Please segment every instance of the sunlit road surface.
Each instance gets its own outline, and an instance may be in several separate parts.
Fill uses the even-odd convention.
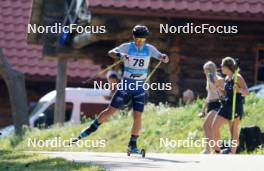
[[[147,153],[145,158],[143,158],[139,155],[133,155],[129,157],[126,153],[121,153],[83,152],[38,152],[46,155],[52,157],[61,157],[66,159],[70,161],[91,163],[103,167],[107,170],[114,171],[166,171],[170,170],[177,171],[260,171],[264,170],[264,155],[213,155],[191,154],[176,154],[154,153]]]

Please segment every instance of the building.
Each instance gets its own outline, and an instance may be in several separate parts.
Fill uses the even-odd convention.
[[[241,63],[241,71],[245,78],[249,86],[257,83],[263,81],[263,73],[261,73],[263,67],[264,49],[264,1],[260,0],[146,0],[142,1],[132,0],[118,1],[114,0],[110,0],[106,2],[102,0],[89,1],[89,6],[92,12],[96,16],[103,16],[107,15],[109,18],[116,19],[115,23],[119,22],[119,25],[126,25],[127,29],[137,23],[141,23],[145,24],[151,28],[151,38],[150,42],[156,45],[161,49],[169,54],[171,60],[169,67],[163,66],[163,70],[167,73],[162,75],[162,79],[166,78],[169,81],[173,83],[173,90],[166,93],[166,99],[172,103],[176,102],[177,98],[181,96],[181,92],[187,89],[192,89],[199,96],[205,95],[205,84],[202,69],[203,64],[208,60],[212,60],[220,67],[221,58],[228,56],[239,58]],[[208,24],[216,26],[237,26],[238,33],[234,34],[187,34],[183,33],[169,34],[160,34],[160,24],[167,24],[170,26],[183,26],[192,23],[195,25]]]

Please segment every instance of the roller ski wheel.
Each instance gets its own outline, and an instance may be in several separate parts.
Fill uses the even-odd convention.
[[[145,158],[146,153],[145,149],[142,149],[141,152],[142,158]]]
[[[131,154],[131,152],[129,148],[127,151],[127,156],[130,156]]]
[[[222,150],[221,149],[220,154],[231,154],[231,148],[227,148]]]

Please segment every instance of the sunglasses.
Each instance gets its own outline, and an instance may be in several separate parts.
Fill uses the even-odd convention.
[[[147,39],[143,38],[135,38],[135,41],[139,42],[143,42]]]

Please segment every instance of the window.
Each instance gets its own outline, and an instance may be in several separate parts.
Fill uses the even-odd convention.
[[[256,68],[256,83],[264,83],[264,47],[262,46],[261,48],[260,46],[257,50]]]
[[[54,111],[55,105],[54,103],[52,104],[40,115],[39,115],[38,119],[34,122],[34,126],[41,127],[47,127],[53,124],[54,124]],[[71,118],[71,116],[73,108],[73,103],[71,103],[67,102],[66,105],[65,118],[65,122],[69,121]],[[38,110],[43,104],[39,104],[41,105],[36,109]]]

